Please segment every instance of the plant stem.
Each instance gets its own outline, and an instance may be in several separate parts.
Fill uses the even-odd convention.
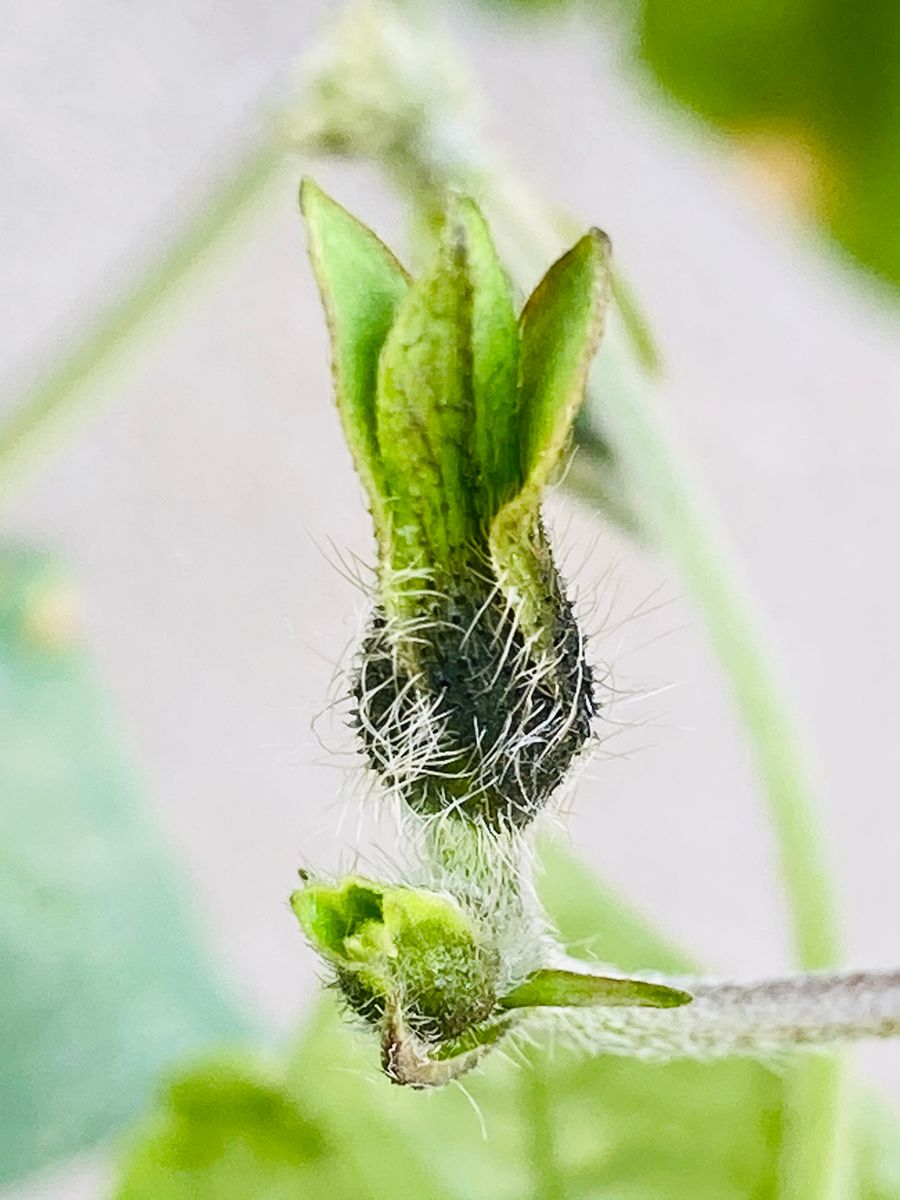
[[[523,1091],[522,1106],[529,1119],[530,1146],[529,1151],[534,1182],[530,1200],[565,1200],[565,1191],[559,1166],[555,1135],[555,1116],[550,1107],[545,1062],[538,1055],[529,1055],[528,1061],[521,1070],[521,1079]]]
[[[185,229],[143,271],[107,304],[87,331],[17,399],[5,406],[0,421],[0,498],[5,498],[42,441],[63,421],[72,418],[89,382],[119,358],[146,328],[149,317],[159,311],[205,262],[211,249],[257,201],[276,172],[285,152],[278,122],[273,120],[201,205]]]
[[[724,544],[681,473],[657,421],[652,401],[636,372],[605,395],[605,417],[631,496],[636,499],[659,545],[669,553],[703,615],[711,644],[726,672],[747,731],[766,798],[789,909],[797,966],[810,971],[835,964],[841,954],[837,908],[816,815],[813,787],[793,714]],[[843,1074],[839,1060],[807,1059],[797,1065],[789,1089],[791,1115],[785,1130],[781,1195],[787,1200],[829,1200],[845,1196],[847,1148],[841,1119]]]
[[[657,1061],[691,1058],[710,1060],[737,1055],[763,1057],[869,1039],[887,1039],[900,1037],[900,971],[808,973],[749,983],[727,983],[681,977],[665,979],[666,986],[687,990],[693,999],[687,1004],[674,1007],[604,1006],[571,1008],[551,1019],[578,1028],[580,1045],[590,1045],[596,1054],[609,1053]],[[821,1087],[828,1071],[807,1073],[806,1080]],[[833,1059],[811,1059],[820,1066],[830,1065]],[[539,1022],[541,1014],[534,1009],[529,1017]],[[822,1174],[821,1165],[815,1164],[814,1174]],[[575,960],[581,975],[585,966]]]

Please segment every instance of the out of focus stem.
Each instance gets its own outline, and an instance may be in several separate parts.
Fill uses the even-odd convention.
[[[801,736],[780,679],[722,538],[687,482],[668,445],[648,394],[637,375],[606,397],[605,416],[611,443],[616,447],[629,495],[639,499],[642,515],[657,543],[671,558],[703,616],[710,641],[726,673],[753,752],[773,828],[792,929],[795,961],[805,971],[834,966],[841,954],[840,922],[817,813],[814,790]],[[807,1058],[798,1062],[790,1078],[781,1170],[780,1200],[846,1200],[851,1174],[843,1066],[838,1057]]]
[[[75,416],[81,404],[88,396],[88,386],[125,354],[146,331],[150,321],[206,263],[210,251],[259,200],[283,160],[284,144],[279,123],[273,120],[194,209],[195,215],[159,254],[112,296],[84,333],[61,353],[55,356],[21,395],[5,403],[0,414],[0,500],[5,500],[15,483],[23,479],[27,466],[37,461],[37,450]]]

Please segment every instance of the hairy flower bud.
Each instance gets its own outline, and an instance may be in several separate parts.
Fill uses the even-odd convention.
[[[379,589],[352,685],[357,727],[370,763],[383,782],[422,815],[455,813],[493,828],[524,825],[545,805],[588,739],[598,703],[580,632],[555,564],[540,513],[542,495],[565,454],[609,298],[608,240],[592,230],[551,268],[516,319],[509,285],[483,218],[472,200],[451,200],[431,267],[414,283],[375,236],[307,180],[302,193],[312,256],[330,325],[337,399],[348,441],[369,498],[379,552]]]
[[[473,1068],[522,1016],[544,1009],[672,1008],[691,1002],[690,994],[665,984],[596,975],[555,967],[539,967],[512,981],[500,951],[491,916],[486,909],[475,910],[448,893],[350,876],[332,884],[303,877],[303,886],[291,895],[291,906],[311,946],[329,964],[347,1006],[380,1034],[383,1069],[394,1082],[419,1088],[440,1086]]]
[[[292,907],[309,941],[334,970],[346,1002],[355,1013],[374,1025],[383,1022],[391,1003],[402,1004],[405,1019],[418,1037],[434,1043],[453,1039],[488,1017],[495,1008],[499,954],[475,919],[451,896],[423,889],[380,883],[352,875],[333,885],[311,880],[291,896]]]

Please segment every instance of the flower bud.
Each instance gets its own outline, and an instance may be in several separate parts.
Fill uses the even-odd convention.
[[[369,1023],[379,1025],[392,1016],[393,1007],[402,1008],[404,1020],[417,1037],[430,1044],[454,1039],[486,1019],[495,1010],[499,955],[477,921],[451,896],[423,889],[379,883],[352,875],[333,885],[311,881],[291,896],[292,908],[313,948],[331,965],[348,1006]]]
[[[396,1083],[418,1088],[439,1087],[472,1069],[519,1021],[544,1009],[672,1008],[691,1002],[690,994],[662,983],[596,975],[555,967],[539,967],[512,981],[503,962],[488,910],[475,912],[446,893],[349,876],[332,885],[304,877],[304,885],[291,896],[291,906],[309,942],[334,971],[337,984],[348,1007],[379,1033],[384,1072]]]
[[[559,471],[583,394],[588,367],[598,344],[609,294],[609,244],[604,235],[592,230],[551,268],[516,319],[509,284],[482,216],[473,201],[460,197],[450,202],[431,267],[414,283],[373,234],[307,180],[300,198],[309,229],[310,249],[330,325],[337,401],[351,450],[368,495],[379,549],[378,592],[352,684],[356,723],[369,762],[384,783],[422,816],[452,813],[495,829],[523,826],[546,804],[589,737],[598,702],[580,631],[555,564],[540,512],[543,491]]]

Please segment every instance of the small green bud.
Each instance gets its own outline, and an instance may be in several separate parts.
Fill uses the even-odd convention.
[[[331,332],[337,398],[348,440],[370,501],[379,552],[379,591],[353,686],[360,735],[372,767],[417,813],[455,812],[495,828],[527,824],[564,779],[571,762],[587,741],[598,704],[579,629],[552,556],[539,509],[545,488],[560,471],[609,299],[609,241],[592,230],[550,269],[516,319],[510,288],[481,212],[465,197],[450,202],[431,267],[413,283],[375,236],[307,180],[300,197]]]
[[[495,1007],[499,955],[479,925],[451,896],[422,889],[378,883],[359,877],[348,877],[335,884],[309,882],[291,896],[291,905],[310,944],[333,968],[342,993],[351,1010],[372,1024],[381,1025],[394,1006],[399,1006],[414,1035],[430,1044],[455,1038],[486,1019]]]
[[[440,1086],[473,1068],[529,1011],[542,1008],[629,1007],[675,1007],[689,1002],[692,996],[678,989],[640,980],[605,977],[554,968],[538,968],[510,987],[487,914],[476,915],[447,893],[349,876],[331,885],[303,876],[303,886],[291,895],[291,906],[310,944],[330,966],[347,1006],[379,1033],[384,1071],[395,1083],[421,1088]]]

